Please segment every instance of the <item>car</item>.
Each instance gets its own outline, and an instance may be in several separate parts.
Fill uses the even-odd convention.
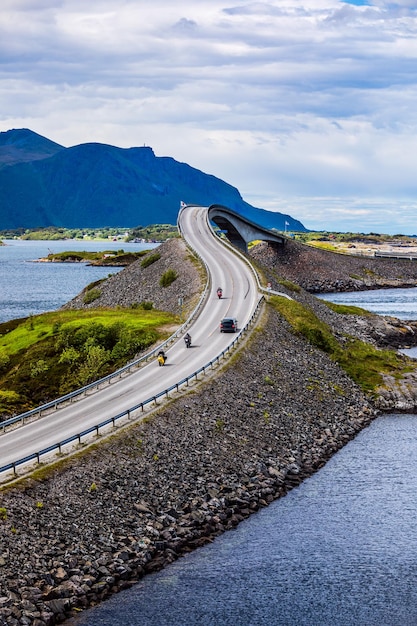
[[[236,318],[223,318],[220,323],[220,332],[237,332],[238,329],[237,326],[238,323]]]

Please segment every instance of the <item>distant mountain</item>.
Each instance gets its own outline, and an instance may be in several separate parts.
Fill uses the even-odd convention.
[[[220,179],[167,157],[156,157],[151,147],[136,147],[125,149],[98,143],[88,143],[66,148],[47,139],[28,129],[19,129],[0,133],[0,230],[16,228],[32,228],[52,226],[71,228],[118,226],[125,227],[145,226],[149,224],[175,224],[181,201],[202,206],[221,203],[264,227],[285,230],[285,221],[289,230],[306,231],[302,223],[288,215],[258,209],[245,202],[238,190]]]
[[[20,129],[0,133],[0,168],[9,165],[42,159],[52,156],[61,150],[65,150],[64,147],[39,135],[28,129]]]

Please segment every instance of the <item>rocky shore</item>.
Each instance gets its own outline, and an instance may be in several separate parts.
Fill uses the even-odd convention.
[[[141,423],[119,431],[113,437],[60,462],[59,466],[0,492],[0,624],[46,626],[61,623],[136,582],[146,574],[160,568],[238,524],[243,519],[282,496],[320,468],[335,453],[378,415],[377,407],[328,356],[296,335],[270,304],[266,303],[256,329],[241,349],[217,375],[164,406]],[[349,331],[378,345],[383,340],[368,318],[338,315],[303,289],[289,293],[309,306],[340,335]],[[282,272],[267,246],[263,253],[264,272],[277,284]],[[131,266],[119,274],[123,302],[135,270]],[[196,266],[192,263],[186,266],[184,285],[195,286],[200,279]],[[117,280],[112,276],[112,306],[117,306]],[[403,332],[393,330],[388,343],[404,340]],[[135,294],[142,293],[143,284],[135,283]],[[149,289],[145,299],[156,299]],[[122,276],[130,269],[130,278]],[[408,338],[414,338],[412,326]]]

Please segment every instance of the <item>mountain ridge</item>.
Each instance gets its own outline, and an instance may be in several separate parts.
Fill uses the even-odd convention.
[[[53,226],[70,228],[97,227],[132,227],[160,223],[176,224],[180,201],[203,206],[223,204],[262,226],[279,230],[307,231],[302,223],[288,215],[264,210],[245,202],[236,188],[218,178],[169,157],[157,157],[150,146],[123,148],[95,142],[80,144],[66,148],[28,129],[15,129],[0,133],[0,230],[11,228],[33,228]]]

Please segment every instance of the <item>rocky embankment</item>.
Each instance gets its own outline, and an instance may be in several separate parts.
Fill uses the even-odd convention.
[[[125,429],[96,447],[63,461],[60,467],[0,493],[0,624],[41,626],[58,624],[117,592],[236,525],[246,517],[285,494],[318,469],[376,416],[375,406],[332,360],[291,331],[289,325],[266,303],[258,327],[230,363],[214,377],[164,406],[143,422]],[[311,306],[342,334],[342,321],[329,308],[305,291],[291,293]],[[188,279],[200,280],[194,263],[187,266]],[[113,303],[117,305],[117,281],[112,276]],[[156,294],[147,291],[145,299],[156,301]],[[143,288],[132,279],[136,296]],[[268,271],[275,276],[278,270],[272,264]],[[356,326],[344,316],[343,324]],[[124,286],[124,272],[117,275]]]
[[[183,239],[175,238],[169,240],[157,248],[150,251],[146,257],[133,263],[120,272],[111,276],[97,285],[99,296],[91,303],[85,303],[85,297],[88,287],[61,308],[67,309],[107,307],[132,307],[144,302],[152,303],[153,308],[168,311],[175,314],[181,314],[179,298],[183,301],[183,314],[197,304],[204,276],[192,254],[188,249]],[[168,270],[174,270],[177,275],[176,279],[169,287],[161,287],[159,283],[161,276]],[[146,265],[147,256],[156,260],[150,264]]]
[[[378,288],[383,287],[404,287],[417,286],[417,262],[404,259],[398,259],[376,258],[339,254],[324,250],[317,249],[292,240],[287,240],[286,245],[275,247],[262,242],[251,250],[251,256],[276,273],[276,277],[287,279],[297,284],[310,293],[316,293],[352,291]]]

